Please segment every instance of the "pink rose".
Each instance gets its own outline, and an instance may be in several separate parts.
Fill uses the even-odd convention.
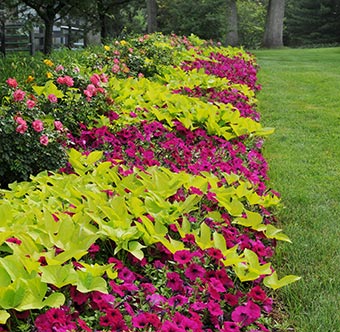
[[[93,74],[90,78],[90,80],[93,85],[98,86],[101,81],[101,79],[99,75],[97,74]]]
[[[48,100],[52,103],[57,103],[58,101],[57,97],[53,94],[49,94],[48,96]]]
[[[32,122],[32,126],[33,128],[36,132],[40,132],[44,129],[43,122],[41,120],[35,120]]]
[[[74,84],[74,82],[73,78],[69,76],[65,76],[64,78],[65,80],[65,84],[70,87],[72,87]]]
[[[17,132],[21,134],[24,134],[26,131],[28,127],[27,126],[26,121],[25,123],[19,124],[16,129],[16,133]]]
[[[63,125],[61,121],[56,121],[58,120],[54,121],[54,126],[57,131],[63,131]]]
[[[62,76],[57,78],[57,83],[64,85],[66,85],[70,87],[74,85],[74,80],[69,76]]]
[[[32,109],[36,104],[35,101],[34,101],[30,99],[26,101],[26,104],[28,109]]]
[[[54,69],[58,72],[59,71],[63,71],[64,69],[65,68],[61,65],[59,65]]]
[[[90,83],[84,91],[84,94],[89,98],[90,98],[96,95],[97,94],[97,90],[95,86],[96,85],[91,84]]]
[[[113,73],[117,73],[121,70],[120,69],[119,65],[115,64],[114,66],[113,64],[112,71]]]
[[[15,122],[20,125],[22,124],[26,124],[26,121],[21,117],[18,116],[14,117]]]
[[[26,94],[25,92],[19,89],[15,90],[17,91],[14,91],[13,95],[14,101],[19,102],[17,101],[22,101],[24,98]]]
[[[8,85],[9,86],[13,88],[17,88],[18,84],[16,80],[17,79],[12,78],[8,78],[6,81],[6,82]]]
[[[49,142],[48,141],[48,137],[46,135],[42,135],[40,138],[40,143],[45,146],[47,146]]]
[[[61,84],[65,84],[65,80],[63,76],[57,78],[57,83]]]
[[[108,82],[108,76],[106,74],[102,73],[100,76],[101,82],[106,83]]]

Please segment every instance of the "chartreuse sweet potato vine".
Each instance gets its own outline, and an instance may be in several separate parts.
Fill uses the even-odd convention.
[[[76,174],[54,174],[40,173],[29,182],[15,183],[11,185],[11,190],[2,190],[0,204],[1,231],[0,286],[0,322],[4,324],[9,317],[8,309],[20,311],[48,306],[54,307],[62,305],[65,300],[64,295],[56,289],[73,284],[82,293],[94,291],[107,292],[107,281],[117,278],[113,264],[89,264],[87,258],[90,246],[98,240],[114,242],[115,252],[127,251],[140,260],[144,257],[143,249],[160,242],[172,253],[186,249],[185,243],[170,236],[169,227],[172,223],[177,226],[180,235],[192,234],[197,245],[202,249],[218,248],[223,254],[222,264],[231,267],[241,281],[251,281],[265,275],[264,284],[272,288],[277,288],[297,280],[296,276],[288,276],[280,280],[272,272],[270,263],[261,264],[256,253],[248,249],[242,250],[236,245],[228,249],[224,236],[216,230],[212,230],[204,221],[207,217],[223,224],[220,212],[228,213],[233,223],[245,226],[264,233],[266,237],[287,241],[287,237],[273,225],[263,223],[259,207],[267,207],[278,204],[278,198],[272,195],[260,196],[254,191],[249,183],[232,174],[223,174],[223,181],[208,172],[195,176],[184,172],[176,173],[161,167],[152,167],[144,171],[136,170],[128,175],[121,175],[117,167],[113,167],[109,162],[97,163],[102,157],[102,152],[95,151],[85,157],[75,150],[70,150],[69,158]],[[212,195],[217,208],[213,214],[200,209],[208,195]],[[171,199],[179,190],[184,190],[188,192],[184,201]],[[201,222],[197,224],[189,223],[188,216],[192,214],[200,217]],[[195,188],[195,193],[190,193],[190,188]]]
[[[111,96],[119,106],[122,113],[120,119],[120,124],[126,124],[137,123],[144,119],[163,121],[170,127],[174,126],[174,120],[178,120],[187,128],[192,130],[198,127],[206,129],[209,134],[220,136],[228,140],[242,135],[263,136],[271,134],[274,130],[270,128],[263,128],[260,123],[249,118],[241,117],[239,111],[230,104],[222,104],[216,105],[208,103],[196,98],[171,93],[171,89],[167,86],[158,82],[154,82],[145,78],[137,79],[131,78],[123,80],[116,78],[111,78],[109,84],[109,90]],[[136,112],[135,117],[131,117],[131,112]],[[195,79],[198,83],[199,75]]]

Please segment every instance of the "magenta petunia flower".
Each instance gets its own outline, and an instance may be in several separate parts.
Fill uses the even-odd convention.
[[[118,273],[118,278],[126,282],[127,283],[132,283],[136,278],[134,274],[131,270],[126,267],[123,267]]]
[[[196,279],[204,276],[205,270],[203,267],[195,263],[193,263],[189,265],[189,266],[185,271],[185,276],[192,281],[195,281]]]
[[[173,323],[169,321],[165,321],[162,326],[160,332],[187,332],[182,328],[178,327],[177,324]]]
[[[189,300],[188,299],[186,296],[180,295],[179,294],[169,298],[168,301],[169,305],[172,307],[182,306],[188,303]]]
[[[79,318],[77,320],[78,325],[82,330],[83,331],[88,332],[92,332],[92,329],[87,325],[85,321]]]
[[[193,254],[188,250],[180,250],[174,253],[174,259],[177,263],[181,264],[185,264],[191,261]]]
[[[148,317],[145,313],[141,313],[137,315],[132,317],[132,325],[136,328],[142,328],[140,329],[146,328],[149,323]]]
[[[246,304],[238,307],[232,312],[231,317],[234,322],[238,323],[242,326],[248,326],[259,318],[260,318],[261,314],[261,309],[258,305],[251,301],[248,301]]]
[[[13,243],[19,245],[23,242],[19,239],[15,237],[11,237],[7,239],[6,242]]]
[[[70,289],[70,295],[73,301],[79,305],[81,305],[87,302],[87,301],[90,297],[90,295],[85,293],[78,292],[75,286],[72,286]]]
[[[221,293],[226,291],[225,287],[224,287],[222,282],[218,279],[213,277],[211,278],[210,278],[209,282],[209,286],[213,288],[216,291]]]
[[[240,332],[239,326],[234,322],[226,321],[228,322],[225,322],[222,330],[220,331],[223,332]]]
[[[172,289],[173,291],[177,291],[181,290],[183,286],[183,282],[180,276],[177,272],[168,272],[167,275],[167,281],[166,286]]]
[[[215,317],[221,316],[223,315],[223,311],[218,303],[214,301],[209,301],[207,307],[210,314]]]
[[[259,286],[254,286],[256,287],[253,287],[247,295],[248,295],[248,297],[255,301],[262,302],[266,301],[267,295],[263,289]]]

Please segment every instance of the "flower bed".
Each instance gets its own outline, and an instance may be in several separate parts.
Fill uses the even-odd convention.
[[[36,85],[25,81],[25,89],[13,78],[7,80],[0,116],[1,126],[4,122],[14,139],[26,139],[26,147],[12,154],[43,152],[55,141],[54,150],[67,153],[69,162],[50,151],[55,160],[54,169],[64,166],[57,172],[50,171],[51,165],[42,164],[39,170],[35,159],[26,169],[36,174],[30,181],[9,184],[10,189],[1,191],[0,209],[3,225],[0,265],[0,319],[3,331],[107,331],[224,331],[269,331],[272,325],[269,318],[273,302],[269,291],[294,282],[299,277],[289,276],[279,279],[270,262],[277,240],[290,241],[276,226],[275,209],[279,203],[278,195],[267,187],[267,164],[261,153],[263,138],[273,131],[261,126],[256,108],[255,92],[260,88],[256,81],[256,65],[251,55],[241,50],[215,46],[195,38],[166,37],[155,34],[108,45],[73,65],[45,59],[49,79]],[[28,176],[17,167],[24,180]]]

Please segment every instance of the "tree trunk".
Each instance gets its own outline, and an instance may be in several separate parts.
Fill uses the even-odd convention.
[[[263,46],[269,48],[274,48],[283,47],[283,26],[285,6],[285,0],[269,0],[269,4],[268,4],[266,21],[264,37],[263,42]]]
[[[148,33],[152,33],[157,31],[157,4],[156,0],[146,0],[147,8],[147,31]]]
[[[5,21],[0,20],[0,51],[4,56],[6,55],[5,36]]]
[[[237,9],[236,0],[226,0],[227,6],[227,30],[226,41],[226,45],[235,46],[239,45],[238,26],[238,16]]]
[[[45,19],[44,22],[45,26],[44,37],[44,46],[43,53],[45,54],[49,54],[52,52],[53,46],[53,31],[54,19]]]

